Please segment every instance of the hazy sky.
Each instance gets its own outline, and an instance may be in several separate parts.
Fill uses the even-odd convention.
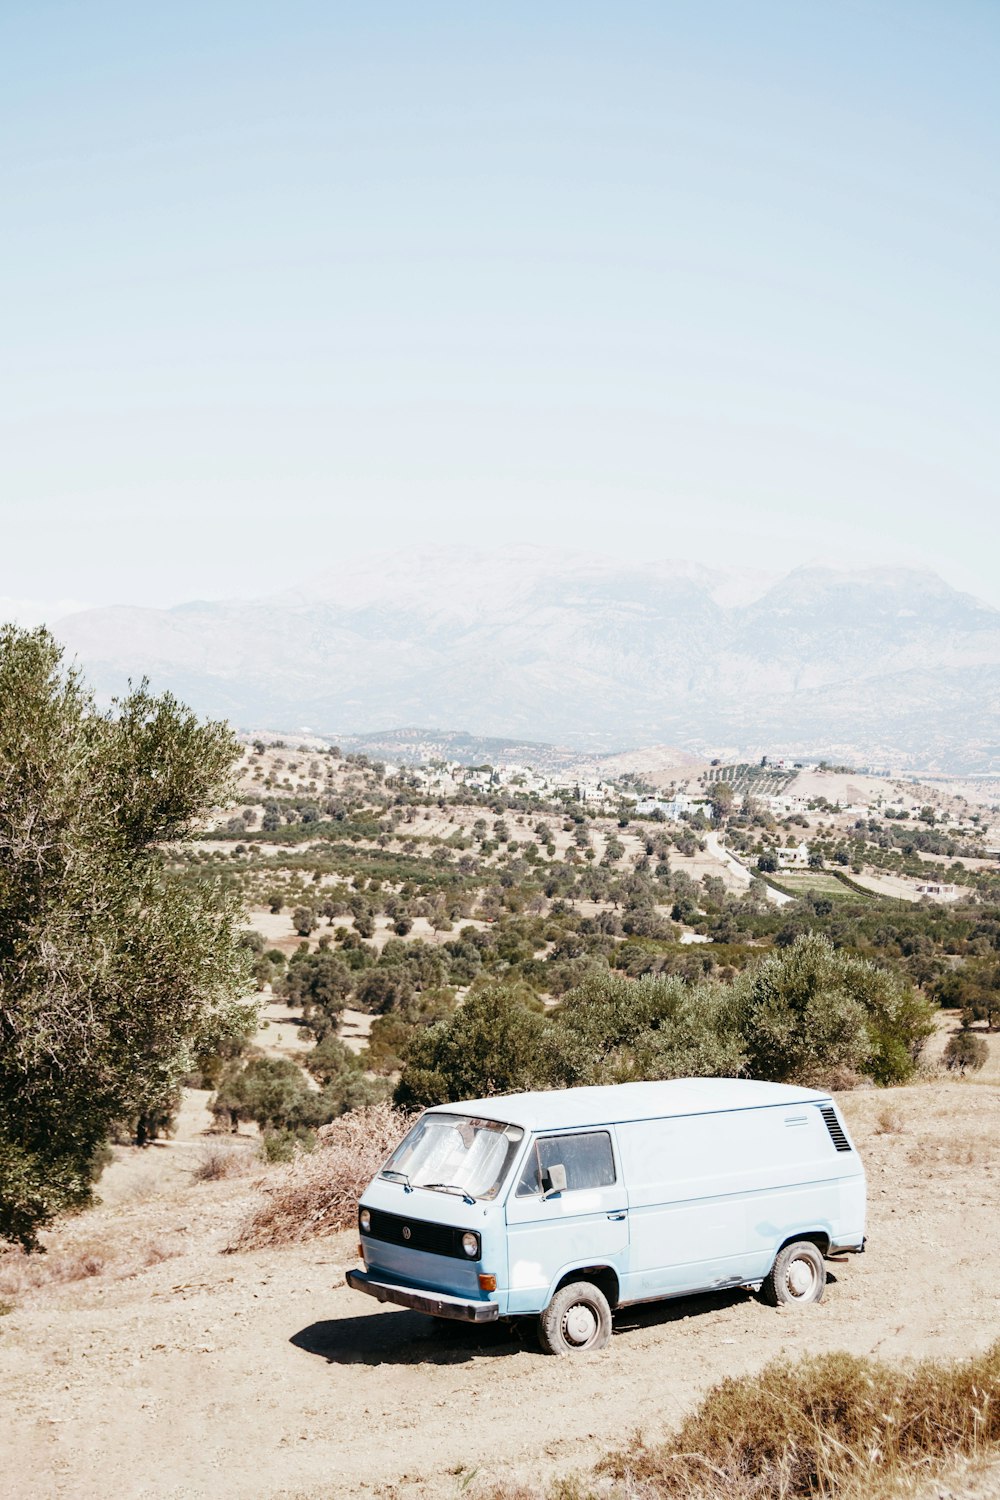
[[[164,4],[4,0],[0,5],[1,599],[156,602],[270,592],[361,552],[456,540],[483,546],[521,540],[636,556],[782,567],[816,556],[923,563],[1000,604],[1000,291],[1000,4],[995,0],[808,0],[497,3],[174,0]]]

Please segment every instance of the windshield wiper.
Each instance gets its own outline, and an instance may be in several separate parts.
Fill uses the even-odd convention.
[[[465,1202],[471,1205],[475,1204],[476,1200],[468,1191],[466,1188],[454,1184],[438,1183],[419,1183],[418,1185],[426,1188],[430,1190],[435,1190],[462,1196]]]
[[[382,1169],[381,1176],[387,1178],[395,1178],[400,1179],[403,1183],[406,1191],[412,1192],[413,1188],[409,1178],[407,1174],[397,1169],[387,1168]]]

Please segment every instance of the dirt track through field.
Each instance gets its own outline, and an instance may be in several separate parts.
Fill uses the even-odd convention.
[[[232,1256],[219,1253],[254,1190],[251,1179],[195,1184],[178,1167],[158,1197],[141,1190],[84,1216],[53,1237],[52,1262],[97,1245],[109,1260],[102,1275],[14,1295],[15,1311],[0,1320],[0,1389],[6,1420],[0,1433],[0,1496],[240,1500],[250,1497],[458,1496],[470,1475],[523,1478],[584,1468],[635,1430],[661,1435],[721,1376],[756,1369],[773,1356],[841,1349],[884,1356],[967,1355],[1000,1336],[997,1224],[1000,1177],[1000,1038],[994,1038],[987,1078],[850,1094],[841,1101],[869,1168],[870,1251],[831,1266],[825,1301],[805,1310],[771,1310],[741,1291],[622,1312],[610,1348],[596,1355],[554,1360],[504,1329],[438,1328],[416,1313],[386,1309],[343,1286],[344,1269],[355,1263],[353,1233],[281,1251]],[[146,1255],[167,1257],[141,1269]]]

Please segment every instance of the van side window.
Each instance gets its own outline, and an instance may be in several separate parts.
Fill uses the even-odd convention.
[[[538,1139],[533,1143],[516,1190],[517,1197],[539,1194],[549,1187],[548,1168],[555,1163],[562,1164],[567,1172],[567,1191],[614,1185],[616,1178],[610,1135],[605,1130],[571,1135],[560,1135]]]

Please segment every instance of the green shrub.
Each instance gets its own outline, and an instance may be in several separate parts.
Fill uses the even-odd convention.
[[[743,1071],[743,1040],[727,1026],[724,989],[711,983],[688,985],[678,978],[649,977],[633,981],[616,974],[594,974],[568,993],[552,1016],[563,1083],[606,1083],[687,1076],[732,1076]]]
[[[550,1021],[513,986],[492,985],[470,993],[464,1004],[448,1019],[421,1031],[406,1048],[403,1074],[395,1092],[395,1103],[405,1110],[447,1100],[460,1100],[550,1086],[561,1072],[556,1056]]]
[[[967,1071],[979,1071],[988,1060],[989,1050],[986,1040],[964,1027],[958,1033],[950,1038],[945,1047],[942,1060],[943,1064],[950,1070],[958,1071],[963,1074]]]
[[[729,1010],[733,1026],[741,1034],[746,1052],[746,1069],[750,1077],[826,1085],[846,1082],[865,1072],[881,1083],[902,1082],[911,1075],[925,1040],[933,1028],[931,1007],[903,978],[835,947],[823,936],[811,933],[798,936],[790,946],[737,976],[731,990]]]
[[[315,1145],[315,1132],[310,1130],[283,1130],[264,1132],[259,1145],[259,1158],[269,1164],[284,1164],[294,1161],[300,1154],[312,1152]]]

